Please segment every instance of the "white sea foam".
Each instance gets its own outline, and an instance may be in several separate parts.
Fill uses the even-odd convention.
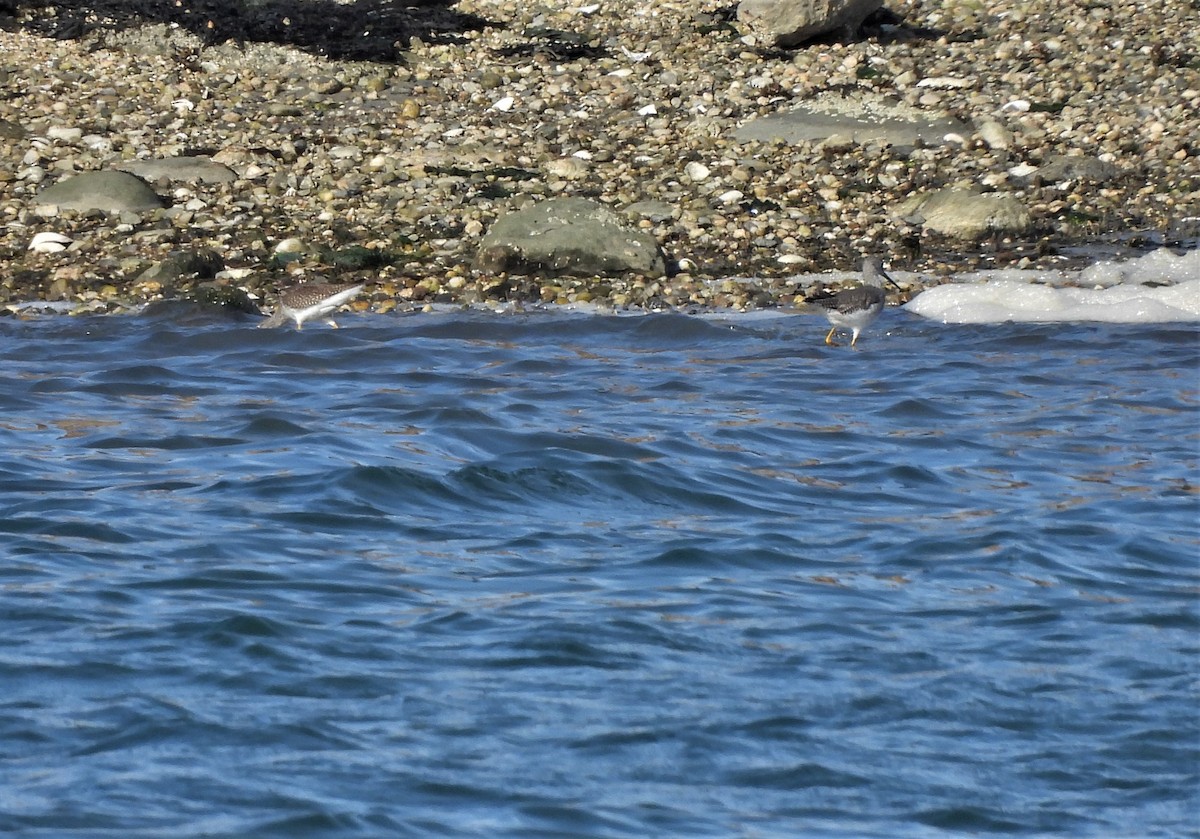
[[[1099,262],[1079,272],[1013,270],[985,271],[964,275],[962,281],[934,287],[920,294],[905,306],[909,312],[946,323],[1055,322],[1089,321],[1119,323],[1200,322],[1200,249],[1179,255],[1164,249],[1124,262]]]

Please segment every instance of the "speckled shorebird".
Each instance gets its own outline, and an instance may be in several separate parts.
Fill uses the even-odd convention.
[[[849,328],[852,332],[851,347],[855,345],[862,330],[878,317],[886,302],[886,295],[882,285],[886,280],[899,290],[900,286],[884,271],[880,260],[873,257],[864,259],[862,270],[862,285],[845,289],[826,297],[815,298],[811,301],[824,308],[831,327],[825,338],[826,345],[834,345],[833,334],[840,328]]]
[[[332,327],[337,328],[336,322],[326,316],[361,292],[365,284],[323,284],[311,283],[298,286],[280,295],[273,315],[259,324],[259,328],[271,328],[279,326],[286,322],[289,318],[295,321],[297,330],[301,329],[305,320],[324,318]]]

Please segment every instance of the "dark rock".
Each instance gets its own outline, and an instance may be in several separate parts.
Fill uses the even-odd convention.
[[[1052,183],[1067,180],[1086,180],[1098,183],[1114,179],[1120,175],[1120,170],[1115,164],[1103,161],[1095,157],[1058,155],[1048,158],[1035,174],[1043,181]]]
[[[156,281],[165,286],[170,286],[180,279],[186,277],[197,277],[201,279],[211,279],[225,267],[221,256],[209,248],[196,251],[173,253],[160,262],[142,272],[136,279],[140,282]]]
[[[4,119],[0,119],[0,139],[22,139],[26,134],[25,129],[19,124]]]
[[[203,307],[251,314],[261,314],[260,309],[244,289],[218,282],[204,282],[199,284],[184,298],[189,301]]]

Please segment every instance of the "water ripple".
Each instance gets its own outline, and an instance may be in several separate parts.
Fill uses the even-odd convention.
[[[939,326],[889,311],[856,350],[826,347],[814,319],[465,313],[360,317],[339,330],[256,330],[250,321],[159,309],[141,317],[0,321],[0,618],[8,642],[0,654],[1,830],[24,836],[694,836],[1197,835],[1200,723],[1192,701],[1199,670],[1200,338],[1194,326],[1056,325]]]

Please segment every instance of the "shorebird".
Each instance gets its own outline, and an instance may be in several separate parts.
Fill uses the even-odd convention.
[[[880,260],[873,257],[864,258],[862,269],[862,285],[844,289],[832,295],[815,298],[810,301],[824,308],[831,327],[825,338],[826,345],[834,345],[833,335],[840,327],[852,330],[850,346],[854,346],[862,330],[878,317],[886,302],[886,295],[882,286],[885,280],[900,290],[899,285],[884,271]]]
[[[336,329],[338,325],[327,315],[358,294],[364,287],[364,283],[323,284],[311,283],[298,286],[280,295],[274,312],[271,317],[259,324],[259,328],[271,328],[279,326],[286,322],[289,318],[295,321],[297,330],[301,329],[304,321],[312,319],[324,319]]]

